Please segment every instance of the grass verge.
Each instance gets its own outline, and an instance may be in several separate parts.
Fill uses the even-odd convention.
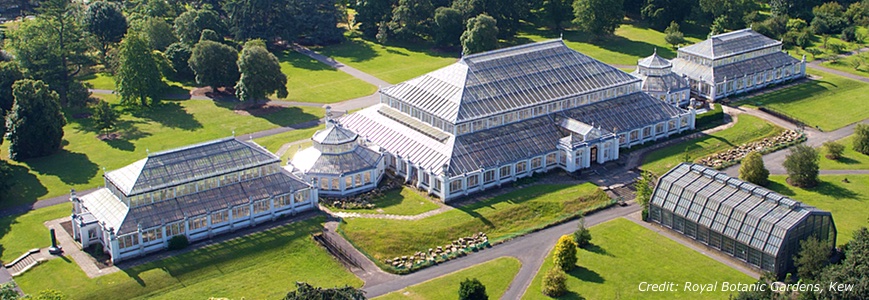
[[[485,286],[487,294],[491,299],[498,299],[507,289],[514,276],[517,274],[521,264],[518,259],[511,257],[501,257],[496,259],[449,274],[378,297],[372,298],[380,300],[415,299],[451,299],[457,297],[460,283],[467,278],[471,279],[476,278]]]

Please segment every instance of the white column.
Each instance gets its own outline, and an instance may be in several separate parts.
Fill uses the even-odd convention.
[[[587,168],[590,167],[591,159],[590,161],[591,156],[590,153],[591,153],[590,149],[591,145],[587,145],[584,149],[583,160],[583,168]]]

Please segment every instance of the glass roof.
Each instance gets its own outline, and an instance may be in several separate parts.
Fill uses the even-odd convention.
[[[781,44],[781,42],[774,40],[752,30],[749,28],[720,34],[712,36],[708,39],[679,49],[678,51],[696,55],[711,59],[716,59],[748,52]]]
[[[722,83],[726,80],[730,81],[741,78],[746,75],[755,74],[759,72],[770,70],[793,64],[800,63],[797,59],[792,57],[785,53],[781,52],[776,52],[756,57],[716,67],[711,67],[688,61],[684,59],[677,58],[673,60],[673,71],[677,74],[683,74],[691,78],[698,79],[702,78],[704,82],[710,82],[714,79],[715,83]]]
[[[724,184],[720,179],[720,173],[702,166],[682,163],[660,178],[652,197],[652,204],[674,212],[678,215],[685,215],[679,210],[689,209],[686,219],[706,226],[719,233],[732,238],[759,250],[775,256],[786,239],[787,232],[812,214],[830,214],[802,204],[758,186],[735,179],[729,180]]]
[[[327,174],[330,175],[340,175],[359,172],[368,169],[375,169],[381,157],[380,153],[363,146],[358,146],[352,151],[337,154],[327,153],[323,153],[312,147],[304,150],[293,157],[293,166],[298,168],[307,175]]]
[[[155,190],[205,178],[271,163],[279,162],[279,158],[256,144],[240,141],[233,138],[226,138],[162,152],[149,154],[146,158],[128,166],[107,173],[105,177],[115,185],[122,192],[128,196]]]

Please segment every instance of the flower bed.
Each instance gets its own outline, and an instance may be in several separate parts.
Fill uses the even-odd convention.
[[[447,261],[457,257],[463,256],[470,252],[474,252],[489,246],[488,238],[485,233],[480,232],[472,236],[460,238],[447,245],[434,248],[429,248],[427,252],[417,252],[409,256],[402,256],[384,260],[385,264],[393,269],[398,274],[408,273],[435,264]]]
[[[350,210],[355,209],[372,209],[377,207],[377,200],[382,197],[387,192],[401,188],[402,182],[398,179],[392,178],[387,176],[378,187],[368,192],[346,197],[333,197],[321,196],[321,203],[331,208],[344,209]]]
[[[806,140],[804,133],[791,130],[786,130],[776,137],[770,138],[765,138],[762,140],[740,145],[725,151],[716,153],[698,160],[696,162],[702,165],[720,170],[739,163],[749,152],[757,152],[764,154],[776,151],[804,141]]]

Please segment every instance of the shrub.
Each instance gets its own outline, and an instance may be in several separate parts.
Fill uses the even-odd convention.
[[[845,146],[840,143],[833,141],[828,141],[823,144],[823,147],[826,149],[827,153],[826,157],[835,160],[841,158],[843,154],[845,147]]]
[[[459,300],[484,300],[488,299],[485,286],[476,278],[470,279],[466,278],[465,280],[461,282],[459,292]]]
[[[812,187],[816,185],[818,180],[819,167],[818,164],[818,154],[816,150],[808,146],[801,144],[791,148],[791,153],[787,156],[783,165],[787,169],[788,177],[788,181],[795,186],[806,187]]]
[[[543,278],[542,285],[542,291],[544,295],[552,297],[558,297],[565,294],[567,292],[566,281],[566,273],[557,266],[551,269],[547,272]]]
[[[857,124],[855,128],[855,134],[853,142],[853,149],[858,152],[864,154],[869,155],[869,125],[865,124]]]
[[[572,237],[568,235],[563,235],[558,241],[555,247],[555,264],[560,268],[565,271],[569,271],[575,266],[577,262],[576,249],[576,244]]]
[[[592,238],[590,231],[586,228],[583,217],[580,217],[577,231],[574,232],[573,237],[578,247],[583,248],[588,245],[589,245]]]
[[[762,159],[762,155],[758,152],[752,151],[743,159],[739,172],[739,178],[741,179],[761,186],[766,185],[768,178],[769,172],[765,167]]]
[[[168,249],[171,250],[177,250],[185,248],[189,245],[189,241],[185,235],[177,235],[170,238],[168,245]]]

